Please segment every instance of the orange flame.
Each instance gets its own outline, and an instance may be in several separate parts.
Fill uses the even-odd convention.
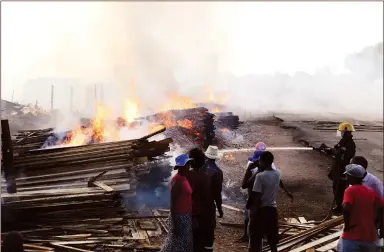
[[[135,121],[135,120],[138,116],[138,103],[132,99],[128,99],[125,101],[124,108],[124,119],[125,119],[127,123],[131,123]]]
[[[226,128],[222,128],[221,130],[224,134],[224,132],[228,132],[229,130]]]
[[[234,160],[235,159],[233,155],[234,154],[229,153],[224,156],[227,160]]]
[[[168,96],[169,102],[163,106],[163,111],[172,110],[177,110],[184,109],[195,108],[197,107],[195,103],[189,98],[181,95],[176,94],[172,94]]]
[[[184,128],[190,129],[194,126],[193,125],[192,121],[191,121],[187,119],[183,119],[185,120],[181,120],[177,121],[177,125]]]

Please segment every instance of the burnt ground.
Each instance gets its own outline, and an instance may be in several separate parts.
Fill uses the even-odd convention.
[[[280,189],[277,201],[280,218],[291,217],[298,217],[302,216],[309,220],[322,220],[327,214],[333,199],[332,194],[332,187],[330,182],[327,177],[327,173],[331,162],[328,157],[314,151],[280,150],[273,151],[275,158],[275,163],[280,169],[282,173],[282,179],[294,196],[294,202],[291,202],[286,196],[284,192]],[[233,145],[228,137],[226,142],[227,148],[251,148],[259,141],[263,141],[269,146],[283,147],[298,146],[304,146],[294,140],[300,132],[296,129],[284,126],[281,121],[274,118],[267,118],[259,120],[246,122],[240,126],[236,132],[242,135],[244,139],[242,143],[236,142]],[[230,205],[238,208],[243,209],[246,195],[240,188],[242,178],[244,174],[247,160],[251,153],[240,152],[224,157],[218,162],[224,173],[224,181],[225,185],[224,192],[225,197],[224,204]],[[246,244],[235,242],[242,235],[242,229],[227,227],[218,224],[216,231],[215,251],[247,251]],[[217,221],[236,223],[243,223],[243,214],[226,208],[224,210],[225,215],[223,219]]]

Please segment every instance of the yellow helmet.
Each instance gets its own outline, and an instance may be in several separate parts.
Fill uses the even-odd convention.
[[[353,132],[355,131],[354,127],[351,123],[343,122],[339,124],[337,132],[337,136],[342,136],[342,132],[346,132],[345,131],[349,132]]]

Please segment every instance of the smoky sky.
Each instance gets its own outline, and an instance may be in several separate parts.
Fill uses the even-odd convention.
[[[82,3],[75,10],[66,3],[47,3],[43,10],[31,6],[18,14],[20,25],[13,30],[20,35],[18,41],[5,40],[5,46],[18,45],[17,55],[10,50],[4,54],[4,59],[26,58],[18,64],[2,59],[2,92],[8,101],[14,89],[16,101],[35,104],[36,99],[42,107],[50,108],[51,85],[54,85],[54,107],[65,111],[70,109],[70,88],[74,88],[73,107],[83,113],[91,114],[94,110],[96,84],[96,98],[103,101],[116,115],[121,114],[125,98],[136,98],[139,102],[142,113],[152,112],[167,101],[172,94],[181,94],[200,101],[206,99],[209,90],[227,97],[227,106],[256,113],[266,111],[304,113],[329,113],[376,119],[382,119],[383,89],[383,41],[374,41],[354,49],[339,62],[345,69],[341,72],[325,65],[310,72],[301,69],[288,73],[276,69],[275,73],[262,74],[254,73],[238,75],[233,69],[244,62],[237,62],[241,44],[235,46],[234,41],[239,39],[236,32],[243,29],[236,20],[236,8],[223,7],[218,3],[144,2]],[[287,37],[268,42],[268,34],[276,34],[278,25],[266,22],[259,26],[263,28],[263,45],[270,54],[252,58],[260,65],[264,62],[293,62],[302,59],[300,50],[295,47],[291,55],[298,55],[289,59],[277,53],[279,47],[287,46],[283,43],[289,35],[289,31],[281,33]],[[326,43],[313,44],[313,53],[326,55],[346,35],[342,32],[327,38],[326,30],[332,30],[327,21],[318,33],[324,33]],[[359,37],[358,31],[370,29],[368,23],[354,28],[355,38]],[[250,28],[242,33],[258,37],[255,29]],[[345,32],[354,29],[341,19]],[[303,38],[288,37],[299,44]],[[318,21],[307,19],[308,23],[318,25]],[[278,14],[271,12],[271,17]]]

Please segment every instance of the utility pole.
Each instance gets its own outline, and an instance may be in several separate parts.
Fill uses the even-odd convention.
[[[103,95],[104,97],[103,92],[103,85],[101,82],[100,87],[100,101],[103,102]]]
[[[96,104],[97,102],[97,84],[94,84],[94,97]]]
[[[14,98],[14,89],[12,93],[12,98],[11,102],[13,102]]]
[[[73,112],[73,86],[71,86],[70,89],[70,111]]]
[[[52,85],[51,88],[51,112],[53,110],[53,106],[54,94],[54,85]]]

